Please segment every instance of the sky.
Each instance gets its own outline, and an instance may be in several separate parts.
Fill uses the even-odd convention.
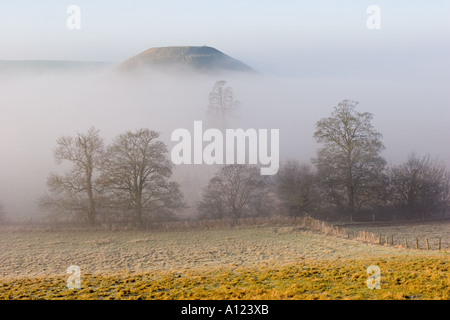
[[[0,60],[19,59],[110,61],[118,62],[152,47],[178,45],[206,45],[214,47],[253,66],[261,72],[294,76],[330,72],[367,73],[394,72],[405,75],[411,75],[429,68],[440,68],[435,62],[444,62],[448,72],[449,35],[450,23],[448,16],[450,5],[449,1],[363,1],[359,0],[339,1],[267,1],[208,0],[196,1],[80,1],[44,1],[20,0],[10,1],[0,0],[0,27],[1,32]],[[377,5],[380,9],[381,29],[369,30],[366,24],[368,17],[367,8],[371,5]],[[66,10],[71,4],[80,7],[80,29],[73,30],[67,29],[66,22],[70,15]],[[379,62],[387,59],[387,64]]]
[[[450,77],[450,1],[266,1],[209,0],[199,1],[64,1],[0,0],[0,60],[60,60],[121,62],[151,47],[188,45],[211,46],[247,64],[260,72],[263,76],[250,78],[234,76],[227,79],[242,104],[237,122],[243,128],[280,128],[280,158],[292,157],[308,162],[319,147],[312,137],[316,121],[329,115],[335,105],[344,99],[359,101],[359,110],[374,113],[373,126],[383,134],[384,156],[390,165],[402,162],[411,151],[441,159],[450,169],[450,95],[448,89]],[[131,81],[93,72],[72,74],[0,74],[0,201],[10,217],[28,217],[37,215],[36,201],[46,190],[46,179],[50,171],[62,171],[54,162],[52,154],[56,139],[63,135],[72,135],[96,126],[108,141],[124,131],[147,127],[161,131],[166,141],[171,131],[181,127],[191,129],[194,120],[200,120],[204,114],[208,95],[216,79],[202,76],[194,81],[182,77],[175,79],[161,75]],[[68,29],[67,21],[72,15],[66,11],[72,4],[80,8],[80,29]],[[366,10],[373,4],[379,8],[379,28],[369,29],[366,23],[373,15]]]

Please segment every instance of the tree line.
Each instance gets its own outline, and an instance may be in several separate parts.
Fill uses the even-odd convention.
[[[382,142],[382,134],[372,126],[373,114],[356,110],[359,102],[344,100],[336,105],[330,115],[317,121],[313,136],[320,145],[314,158],[307,164],[294,159],[283,161],[276,176],[261,176],[258,166],[252,165],[221,165],[215,175],[204,188],[201,200],[195,205],[198,219],[230,219],[236,222],[239,218],[278,215],[298,217],[307,215],[321,219],[352,221],[411,219],[424,219],[441,216],[445,216],[450,204],[450,175],[443,163],[429,155],[410,154],[403,163],[389,167],[381,154],[385,148]],[[39,199],[39,207],[49,213],[50,219],[64,219],[82,222],[92,226],[98,224],[132,224],[140,229],[156,221],[177,219],[176,210],[186,207],[180,187],[176,182],[171,180],[173,164],[168,158],[166,145],[159,139],[160,133],[146,128],[119,134],[107,147],[97,128],[91,128],[87,132],[58,138],[53,154],[57,164],[70,164],[70,168],[64,174],[50,173],[47,180],[48,192]],[[206,114],[211,125],[226,129],[228,122],[241,104],[234,96],[233,89],[222,80],[215,83],[209,95],[209,102]],[[0,202],[0,222],[5,222],[5,212]]]
[[[276,215],[288,215],[292,217],[309,216],[345,221],[389,220],[402,219],[423,219],[445,215],[450,203],[450,176],[443,163],[430,157],[411,153],[404,163],[390,167],[386,165],[386,161],[380,154],[383,149],[382,136],[373,126],[371,113],[357,111],[357,101],[343,100],[334,109],[330,116],[319,120],[313,136],[321,146],[311,163],[301,163],[293,158],[281,164],[279,171],[275,176],[261,176],[258,167],[254,165],[222,165],[204,189],[201,201],[196,206],[199,219],[230,219],[235,222],[240,218]],[[132,223],[137,227],[143,227],[155,221],[176,219],[175,211],[185,206],[179,184],[171,180],[173,165],[167,156],[167,146],[159,139],[159,133],[148,129],[126,132],[117,136],[107,147],[95,127],[84,133],[79,133],[74,137],[62,137],[57,140],[54,156],[57,163],[70,162],[72,166],[64,175],[51,172],[47,179],[48,191],[39,201],[40,207],[50,212],[53,217],[68,216],[91,225],[98,223]],[[214,97],[218,117],[224,122],[224,112],[220,112],[220,100],[228,104],[234,99],[218,99]],[[224,90],[216,85],[214,89]],[[232,90],[227,90],[228,95],[232,94]]]
[[[296,217],[308,215],[322,219],[328,218],[344,221],[353,221],[411,219],[425,219],[438,216],[445,216],[450,203],[450,176],[443,163],[426,155],[422,157],[412,152],[405,162],[389,168],[381,154],[385,147],[381,140],[383,135],[372,126],[373,113],[357,111],[358,102],[343,99],[334,109],[330,116],[319,120],[313,136],[323,146],[317,150],[317,156],[309,163],[302,163],[293,159],[285,161],[280,167],[278,174],[271,178],[258,177],[256,169],[247,166],[231,165],[223,167],[209,183],[204,191],[202,200],[197,207],[201,218],[226,218],[236,219],[246,216],[262,216],[275,213]]]
[[[106,147],[97,129],[92,128],[85,133],[78,133],[76,137],[62,137],[57,140],[57,145],[54,151],[54,156],[57,163],[70,162],[72,166],[63,176],[57,173],[50,173],[47,181],[48,191],[39,201],[39,206],[48,211],[55,218],[63,216],[68,216],[92,226],[99,222],[108,223],[119,221],[125,221],[139,227],[145,226],[148,221],[174,217],[174,210],[184,205],[178,183],[171,180],[173,164],[166,158],[167,148],[165,144],[158,140],[159,133],[149,129],[144,129],[126,132],[117,136],[110,145]]]

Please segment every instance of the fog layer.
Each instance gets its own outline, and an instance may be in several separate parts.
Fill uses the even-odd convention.
[[[380,78],[342,78],[336,77],[282,78],[260,75],[226,74],[218,75],[171,74],[119,75],[108,69],[100,70],[96,67],[95,71],[46,73],[5,73],[0,76],[0,201],[10,219],[17,220],[42,217],[46,213],[39,211],[36,204],[39,197],[46,192],[46,178],[51,171],[63,172],[64,166],[55,165],[52,151],[59,137],[86,131],[93,126],[99,129],[107,144],[113,137],[128,130],[148,128],[161,132],[161,139],[167,143],[170,151],[174,143],[170,141],[171,132],[179,127],[193,130],[193,120],[205,120],[209,94],[216,80],[227,80],[227,85],[233,88],[235,98],[242,102],[232,126],[240,128],[280,129],[280,159],[295,158],[307,162],[314,156],[319,145],[312,139],[316,123],[320,118],[329,116],[334,106],[344,99],[359,101],[359,111],[374,113],[374,127],[383,134],[383,141],[386,147],[383,155],[391,165],[405,160],[410,151],[441,158],[450,169],[450,151],[448,147],[450,134],[450,98],[446,90],[446,85],[442,79]],[[196,170],[195,165],[176,168],[174,175],[186,193],[187,201],[192,204],[197,200],[202,188],[213,171]]]

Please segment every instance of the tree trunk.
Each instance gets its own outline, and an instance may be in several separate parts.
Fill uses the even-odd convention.
[[[87,213],[88,215],[88,222],[90,226],[94,226],[95,224],[95,220],[96,210],[95,201],[93,193],[93,189],[91,179],[92,181],[92,175],[90,171],[89,171],[87,175],[87,191],[89,203],[89,208]]]
[[[137,228],[141,229],[143,227],[142,212],[142,206],[140,200],[136,207],[136,224]]]
[[[352,221],[355,217],[355,206],[354,195],[354,191],[352,186],[348,186],[347,188],[348,198],[348,211],[351,218]]]
[[[237,222],[240,214],[238,209],[237,208],[233,208],[232,211],[232,226],[238,225],[237,224]]]
[[[346,185],[348,201],[347,210],[348,208],[348,213],[353,221],[354,218],[355,212],[355,205],[353,180],[352,165],[352,153],[349,145],[349,149],[347,157],[347,164]]]

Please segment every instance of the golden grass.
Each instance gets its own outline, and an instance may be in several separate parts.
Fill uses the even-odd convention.
[[[300,224],[264,225],[253,226],[221,227],[209,229],[152,232],[144,231],[21,231],[0,233],[0,299],[220,299],[269,299],[450,299],[450,256],[448,250],[419,250],[365,243],[355,239],[347,239],[332,232],[327,235],[314,231],[312,227]],[[66,268],[74,263],[81,268],[81,289],[68,289]],[[369,276],[366,271],[371,264],[381,268],[381,289],[368,289],[366,283]]]
[[[266,263],[259,266],[242,266],[238,267],[228,266],[166,271],[158,271],[137,273],[121,272],[110,274],[82,274],[82,289],[67,289],[67,277],[58,276],[46,277],[25,277],[7,280],[0,280],[0,299],[178,299],[224,299],[228,300],[239,299],[268,299],[384,299],[450,299],[450,267],[448,255],[429,257],[408,257],[388,257],[358,260],[306,261],[295,263]],[[366,272],[368,265],[378,265],[381,270],[381,289],[368,289],[366,283],[369,276]]]

